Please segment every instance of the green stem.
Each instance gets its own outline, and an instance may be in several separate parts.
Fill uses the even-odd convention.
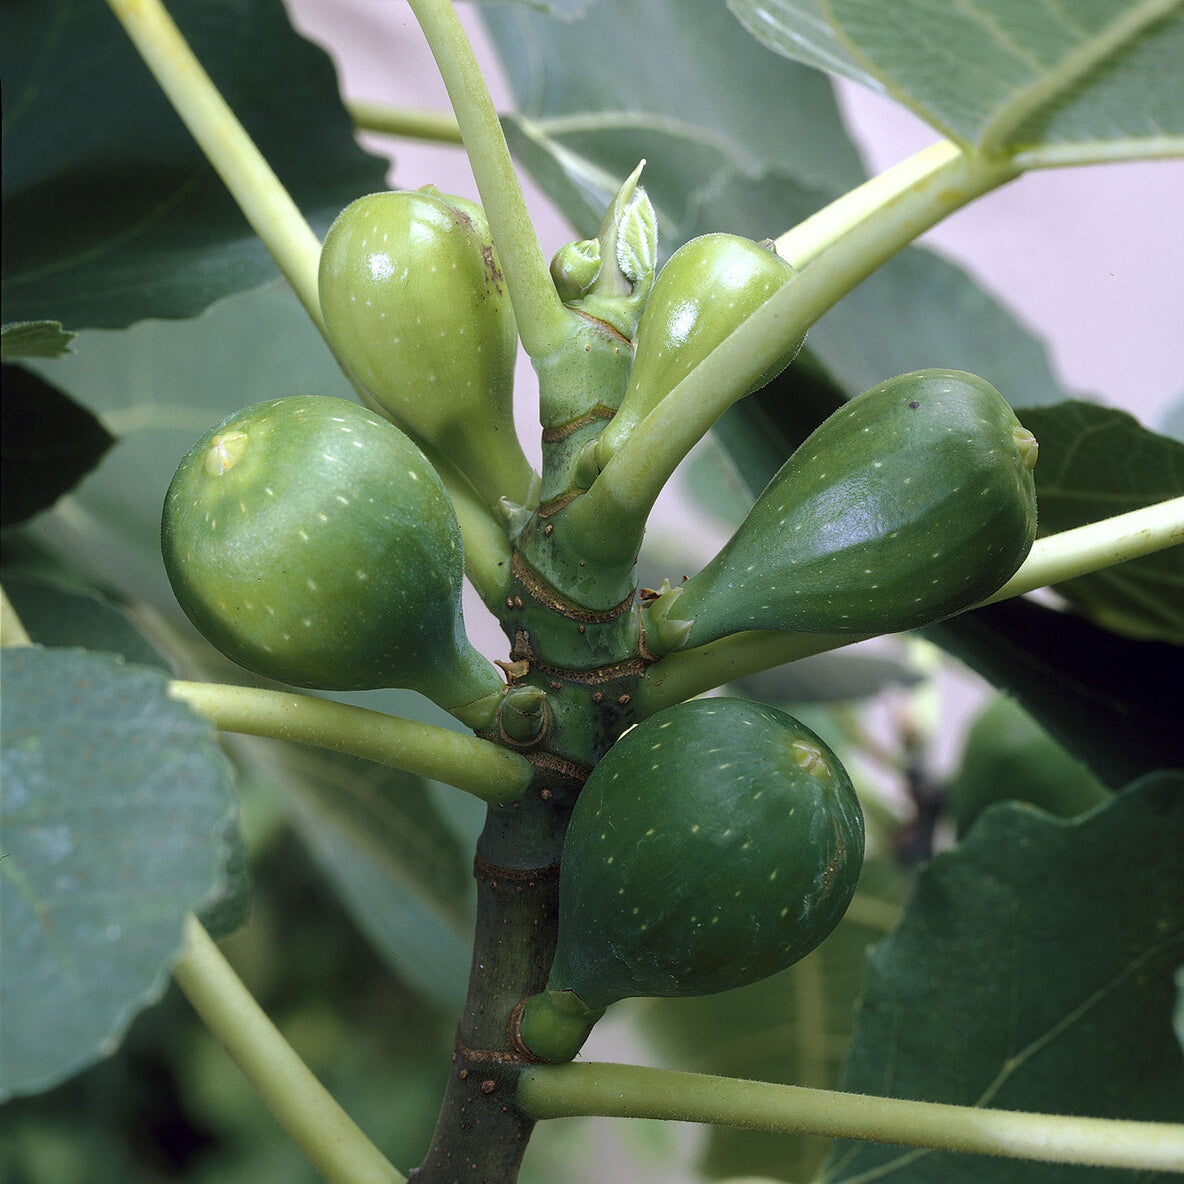
[[[1175,498],[1037,540],[1021,569],[998,592],[981,603],[991,604],[1184,543],[1184,498]],[[633,699],[638,719],[741,677],[867,639],[868,635],[836,634],[801,634],[772,631],[753,631],[734,634],[704,646],[667,655],[648,668]]]
[[[191,915],[186,920],[184,945],[173,976],[207,1026],[239,1066],[278,1121],[329,1184],[405,1184],[405,1178],[387,1160],[319,1082],[264,1013],[198,920]]]
[[[1039,588],[1054,585],[1133,559],[1184,543],[1184,500],[1182,496],[1098,521],[1037,540],[1023,566],[999,591],[982,603],[987,604],[1025,594]]]
[[[172,681],[169,694],[185,702],[217,727],[229,731],[296,742],[345,753],[442,781],[490,803],[508,805],[520,799],[535,773],[532,765],[521,755],[474,736],[364,708],[296,693],[200,682]]]
[[[850,193],[782,239],[788,260],[803,267],[725,340],[652,410],[606,465],[588,492],[569,507],[569,530],[591,557],[607,562],[615,556],[619,536],[632,537],[678,464],[731,404],[780,355],[787,341],[800,339],[812,323],[854,287],[924,231],[960,207],[1015,177],[1016,171],[1007,161],[988,161],[941,142]]]
[[[530,217],[497,114],[477,60],[459,18],[449,0],[410,0],[410,5],[429,44],[453,106],[500,261],[505,273],[523,347],[531,358],[547,357],[560,348],[570,334],[570,320],[550,278],[549,267]]]
[[[153,75],[290,283],[315,324],[323,331],[317,284],[320,243],[296,205],[206,73],[159,0],[107,0]]]
[[[1184,1125],[1037,1114],[877,1097],[627,1065],[581,1063],[526,1068],[519,1079],[519,1103],[536,1119],[578,1116],[638,1117],[711,1123],[786,1133],[799,1132],[943,1150],[1085,1165],[1176,1171],[1184,1164]]]
[[[452,113],[376,103],[367,101],[350,101],[345,105],[359,130],[407,138],[420,139],[440,143],[462,145],[463,139],[455,117]]]

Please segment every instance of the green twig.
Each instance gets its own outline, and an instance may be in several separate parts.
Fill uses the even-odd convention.
[[[214,85],[159,0],[107,0],[153,75],[290,283],[315,324],[323,331],[317,284],[320,243],[289,194]]]
[[[198,920],[191,915],[186,920],[185,945],[174,969],[175,980],[217,1040],[225,1047],[277,1120],[329,1184],[405,1184],[405,1178],[386,1159],[321,1084],[264,1013]]]
[[[376,133],[460,146],[463,141],[458,123],[453,113],[356,100],[346,102],[346,106],[356,126],[361,130]]]
[[[550,278],[549,267],[530,217],[497,114],[477,59],[450,0],[410,0],[410,5],[426,37],[453,106],[500,261],[506,277],[523,347],[531,358],[545,358],[560,348],[570,337],[570,320]]]
[[[201,682],[174,681],[169,685],[172,696],[185,702],[217,727],[229,731],[296,742],[346,753],[451,784],[489,803],[506,805],[518,800],[530,782],[534,767],[521,755],[471,735],[351,705],[297,693]]]
[[[1085,1165],[1177,1171],[1184,1167],[1184,1125],[1037,1114],[877,1097],[627,1065],[582,1063],[527,1067],[519,1081],[519,1103],[536,1119],[592,1115],[702,1122],[786,1133],[806,1133],[951,1151]]]
[[[641,524],[675,468],[735,399],[782,353],[786,342],[799,339],[820,316],[894,254],[953,211],[1017,175],[1008,162],[986,161],[943,141],[848,194],[779,240],[779,247],[800,270],[716,348],[654,408],[608,462],[587,493],[568,508],[568,530],[592,559],[612,560],[622,534],[618,523]]]
[[[1184,543],[1184,498],[1175,498],[1037,540],[1021,569],[996,593],[981,603],[988,605]],[[866,640],[869,635],[852,634],[814,635],[761,630],[738,633],[695,649],[669,654],[648,668],[634,699],[639,719],[728,682],[802,658]]]

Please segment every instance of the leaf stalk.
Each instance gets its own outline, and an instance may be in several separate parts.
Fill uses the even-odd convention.
[[[170,685],[170,695],[184,702],[217,727],[229,731],[299,743],[337,751],[445,782],[489,803],[507,805],[519,800],[533,777],[533,766],[521,755],[472,735],[348,704],[292,692],[201,682],[174,681]]]
[[[1184,1125],[1026,1113],[879,1097],[628,1065],[582,1063],[526,1068],[519,1079],[519,1103],[536,1119],[592,1115],[702,1122],[788,1133],[796,1132],[905,1145],[929,1149],[1098,1166],[1178,1171],[1184,1163]]]
[[[321,244],[307,221],[199,62],[160,0],[107,0],[154,77],[282,271],[316,325],[324,333],[316,279]]]
[[[174,971],[174,978],[217,1040],[223,1045],[290,1137],[330,1184],[406,1184],[406,1178],[395,1169],[327,1091],[262,1010],[199,921],[190,914],[185,923],[185,943]]]
[[[408,0],[428,42],[453,107],[500,262],[505,273],[523,347],[531,358],[547,357],[563,346],[570,334],[570,319],[555,289],[512,162],[501,125],[477,58],[450,0]]]

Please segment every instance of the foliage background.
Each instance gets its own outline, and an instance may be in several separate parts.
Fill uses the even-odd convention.
[[[297,1047],[364,1127],[399,1164],[415,1163],[430,1133],[450,1040],[452,998],[425,1004],[407,957],[382,960],[337,899],[321,868],[335,859],[334,834],[317,824],[341,770],[304,760],[299,775],[310,786],[287,815],[278,804],[273,779],[290,758],[261,743],[234,747],[245,769],[244,810],[256,884],[251,927],[229,947],[242,974]],[[985,280],[1053,338],[1053,355],[1066,384],[1138,411],[1147,424],[1166,424],[1173,414],[1184,357],[1178,326],[1184,307],[1184,243],[1168,229],[1184,195],[1184,164],[1126,165],[1029,177],[962,212],[928,236],[953,254],[972,259]],[[315,1178],[174,993],[159,1008],[143,1013],[119,1054],[42,1098],[10,1103],[0,1115],[0,1176],[16,1181],[298,1180]],[[680,1065],[808,1079],[810,1070],[826,1081],[837,1063],[845,1027],[837,1015],[824,1019],[829,1045],[811,1047],[785,1020],[785,991],[814,1004],[834,983],[808,962],[792,978],[738,998],[684,1004],[631,1006],[595,1033],[589,1056],[656,1055]],[[554,1123],[532,1149],[525,1180],[574,1179],[572,1163],[585,1163],[588,1183],[621,1178],[680,1181],[697,1179],[701,1154],[713,1174],[729,1166],[784,1175],[815,1159],[819,1148],[744,1136],[710,1140],[706,1132],[663,1124]],[[444,107],[443,95],[420,35],[405,7],[334,0],[302,0],[293,7],[306,28],[322,30],[338,52],[347,95]],[[942,673],[939,683],[882,697],[860,720],[881,742],[897,743],[904,718],[931,735],[926,755],[932,774],[951,770],[959,752],[962,719],[983,691],[974,679]],[[843,86],[845,108],[861,130],[869,168],[878,169],[931,140],[933,134],[874,99]],[[466,846],[477,816],[430,785],[414,787],[439,813],[433,848],[440,856],[409,890],[413,900],[438,875],[464,895]],[[401,187],[433,182],[445,190],[476,196],[460,151],[399,144],[392,180]],[[854,753],[865,780],[885,791],[885,835],[902,800],[900,776]],[[251,304],[253,332],[284,342],[289,314],[266,292]],[[664,520],[675,537],[701,511],[683,486],[663,501]],[[532,189],[532,204],[548,251],[572,236],[547,202]],[[872,651],[907,685],[929,659],[893,646]],[[171,331],[144,326],[140,358],[165,349],[164,370],[184,353]],[[524,439],[533,441],[532,379],[523,368],[519,403]],[[809,721],[850,749],[844,721],[818,709]],[[891,910],[904,889],[886,865],[878,898]],[[656,47],[649,58],[658,83],[679,64]],[[105,379],[117,398],[132,376],[113,360]],[[441,940],[426,974],[456,958],[457,943]],[[205,405],[187,409],[193,436],[208,425]],[[231,370],[254,346],[240,337],[226,359]],[[375,817],[355,797],[351,823],[370,825]],[[135,473],[135,482],[166,481],[170,465],[164,456],[160,473]],[[244,401],[223,375],[210,383],[227,389],[228,409]],[[849,939],[856,949],[877,931],[857,924]],[[486,652],[501,653],[501,637],[485,627]],[[700,486],[714,470],[711,455],[700,460]],[[716,494],[721,539],[730,513]],[[396,695],[384,701],[396,711],[416,711]],[[393,831],[406,823],[406,816],[383,820]],[[509,101],[495,71],[495,98]],[[471,623],[483,616],[474,601],[467,610]],[[717,1043],[691,1032],[728,1034]],[[301,829],[318,862],[294,836]],[[214,309],[207,322],[236,312]],[[209,336],[188,347],[208,350]],[[384,152],[393,145],[366,137]]]

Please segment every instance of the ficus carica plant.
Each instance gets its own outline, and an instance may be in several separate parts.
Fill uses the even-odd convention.
[[[300,301],[323,381],[281,389],[256,381],[209,416],[195,404],[175,418],[184,439],[153,479],[151,571],[168,600],[125,599],[172,669],[56,639],[39,593],[18,576],[5,603],[5,770],[11,806],[12,949],[6,951],[3,1095],[34,1094],[112,1050],[129,1015],[160,994],[163,966],[320,1174],[331,1181],[499,1184],[541,1178],[528,1150],[544,1119],[603,1113],[836,1137],[833,1149],[736,1163],[778,1178],[844,1180],[996,1179],[989,1164],[1047,1160],[1062,1170],[1184,1171],[1184,1089],[1170,983],[1184,954],[1184,799],[1162,706],[1123,675],[1131,645],[1168,678],[1183,637],[1164,593],[1183,523],[1179,450],[1167,438],[1038,396],[984,347],[939,350],[898,306],[891,333],[850,320],[885,356],[861,381],[819,318],[893,267],[914,238],[957,208],[1037,166],[1181,150],[1184,108],[1165,98],[1150,139],[1129,128],[1131,56],[1155,63],[1184,35],[1180,6],[1123,3],[1124,19],[1030,9],[871,5],[959,58],[975,29],[1025,51],[957,64],[948,86],[848,3],[825,3],[808,23],[790,10],[605,0],[569,23],[590,41],[586,71],[605,71],[595,31],[663,18],[716,31],[704,73],[792,68],[749,37],[902,96],[943,133],[937,146],[844,193],[814,160],[815,204],[797,225],[761,136],[701,134],[702,186],[669,157],[700,116],[693,96],[590,147],[573,121],[498,117],[458,16],[446,0],[410,0],[453,104],[415,130],[464,143],[480,200],[444,192],[431,177],[316,179],[324,225],[315,234],[299,209],[299,161],[266,161],[267,119],[239,122],[157,0],[112,0],[120,46],[134,45]],[[425,992],[443,961],[419,952],[438,927],[470,966],[435,1002],[455,1025],[432,1130],[392,1151],[361,1131],[259,1007],[215,942],[241,925],[247,883],[227,761],[212,731],[285,741],[284,758],[250,740],[228,747],[246,783],[284,785],[304,836],[376,943]],[[852,711],[795,704],[790,663],[873,637],[903,634],[894,735],[879,742]],[[992,722],[990,747],[967,745],[959,784],[974,784],[974,811],[960,817],[931,761],[937,682],[914,689],[943,646],[1020,697]],[[715,440],[731,451],[746,506],[704,553],[653,546],[656,505]],[[710,1075],[592,1060],[599,1035],[689,1014]],[[768,1038],[727,1031],[738,1007],[795,1033],[792,1065],[777,1083],[724,1074],[727,1058]],[[512,163],[506,135],[575,225],[569,241],[544,252]],[[49,980],[117,1016],[52,1036],[25,1012]],[[475,906],[460,881],[421,907],[465,823],[452,790],[480,800],[484,820],[454,862],[473,868]],[[179,883],[96,929],[89,913],[137,879],[138,847],[159,851],[153,882]],[[61,326],[32,313],[4,333],[14,357],[60,350]],[[149,964],[138,986],[105,971],[126,923]],[[575,51],[556,52],[556,92],[580,94]],[[167,200],[125,237],[150,257]],[[1123,1073],[1113,1034],[1133,1013],[1145,1018]],[[522,15],[538,54],[564,22]],[[1055,583],[1073,612],[1014,600]],[[151,263],[199,282],[183,246]],[[358,109],[358,122],[406,130],[407,114]],[[915,289],[909,297],[946,319],[960,301]],[[89,509],[62,512],[80,555]],[[501,628],[496,647],[469,631],[479,611]],[[538,394],[514,389],[520,354],[532,363]],[[1095,572],[1131,560],[1129,584],[1100,584]],[[1083,467],[1078,454],[1104,429],[1115,443]],[[521,407],[537,400],[538,439],[520,437]],[[619,45],[622,94],[641,104],[628,79],[633,48]],[[53,272],[18,274],[13,299]],[[1105,747],[1119,726],[1137,754]],[[164,794],[160,830],[139,830]],[[1015,79],[1039,58],[1041,86]],[[821,700],[863,697],[838,685]]]

